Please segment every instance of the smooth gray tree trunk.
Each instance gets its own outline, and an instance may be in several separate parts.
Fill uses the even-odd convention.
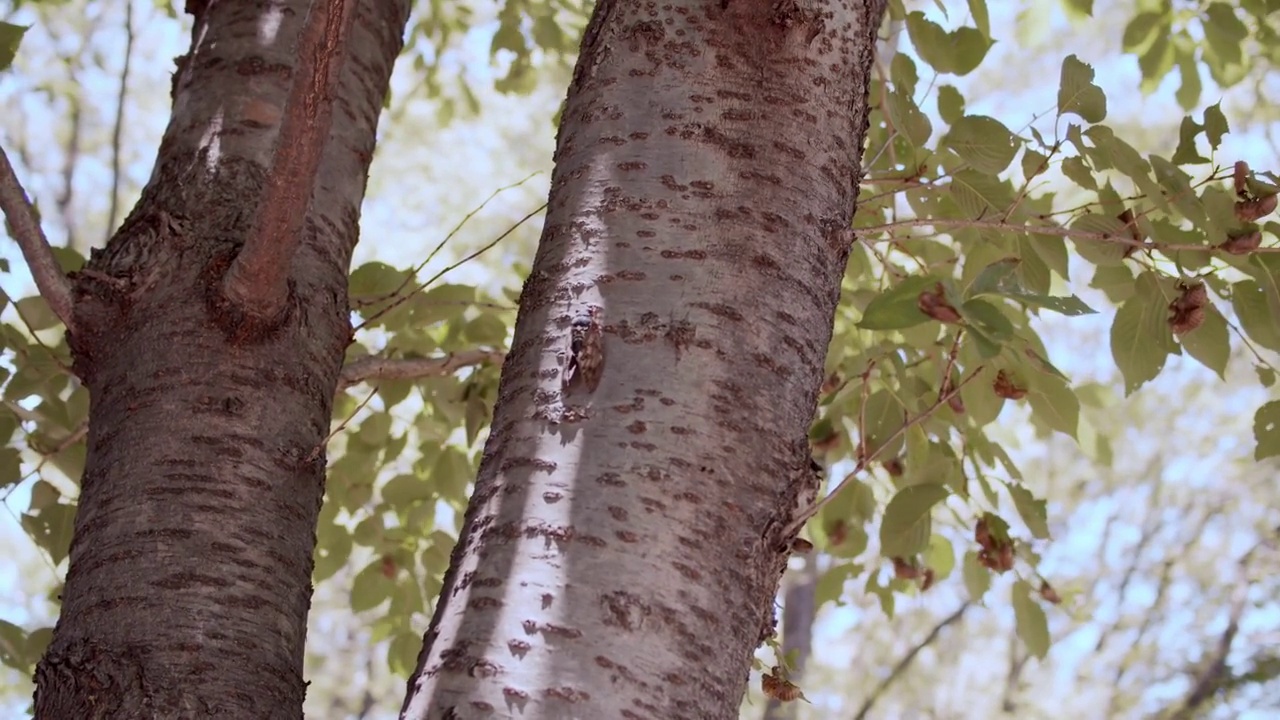
[[[585,35],[558,137],[548,214],[537,256],[523,291],[512,349],[504,366],[495,415],[464,526],[404,706],[405,718],[630,718],[716,720],[737,717],[754,649],[773,631],[773,601],[789,543],[781,534],[799,503],[816,491],[807,442],[849,249],[868,111],[869,72],[883,1],[600,0]],[[597,337],[604,352],[597,386],[590,371]]]

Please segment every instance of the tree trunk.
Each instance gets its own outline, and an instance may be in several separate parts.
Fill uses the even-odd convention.
[[[562,121],[546,223],[530,277],[525,284],[511,351],[504,366],[495,416],[464,525],[403,709],[407,718],[518,716],[526,718],[736,718],[753,651],[773,627],[773,601],[789,543],[780,532],[816,490],[807,441],[845,267],[868,113],[868,77],[883,1],[600,0],[586,32]]]
[[[191,52],[179,60],[173,88],[174,110],[150,181],[121,229],[74,280],[75,310],[71,342],[76,369],[91,393],[88,449],[62,607],[52,643],[36,670],[36,718],[301,718],[305,688],[302,669],[316,520],[323,493],[326,437],[342,359],[350,337],[346,284],[377,122],[410,7],[409,0],[363,0],[357,10],[328,141],[324,148],[302,244],[292,261],[289,319],[274,332],[250,338],[230,327],[217,300],[224,271],[242,245],[261,194],[297,56],[295,40],[312,1],[186,3],[197,12]]]

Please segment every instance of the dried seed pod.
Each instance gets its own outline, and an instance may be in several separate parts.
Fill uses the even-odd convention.
[[[1018,386],[1014,381],[1004,370],[1000,370],[993,382],[993,390],[996,395],[1002,398],[1016,400],[1022,399],[1027,393],[1027,388]]]
[[[943,286],[939,283],[932,292],[928,291],[923,292],[919,295],[917,305],[921,312],[930,317],[941,322],[956,324],[960,323],[961,317],[957,310],[949,304],[945,297]]]
[[[1235,203],[1234,210],[1235,217],[1242,222],[1253,222],[1277,210],[1278,196],[1270,195],[1251,199],[1242,200]]]
[[[1234,189],[1238,197],[1243,198],[1248,198],[1247,182],[1250,171],[1249,165],[1244,161],[1238,161],[1234,164],[1233,173],[1233,183]]]
[[[921,573],[920,569],[911,562],[899,557],[893,557],[892,561],[895,579],[910,580],[918,579]]]
[[[1227,240],[1219,245],[1218,248],[1231,254],[1241,255],[1249,253],[1258,248],[1261,242],[1262,235],[1260,230],[1255,229],[1238,235],[1228,236]]]
[[[1208,304],[1208,297],[1207,290],[1202,282],[1193,284],[1180,284],[1181,294],[1168,305],[1170,313],[1168,320],[1169,326],[1175,334],[1182,335],[1193,331],[1203,323],[1205,316],[1205,308]]]
[[[979,519],[975,525],[975,541],[985,550],[991,550],[995,545],[995,539],[991,534],[985,517]]]
[[[790,702],[802,698],[803,694],[799,687],[784,677],[780,667],[774,666],[769,673],[762,673],[761,688],[766,697],[783,702]]]
[[[935,571],[931,568],[925,568],[922,574],[920,585],[921,592],[926,591],[932,587],[936,579]]]
[[[901,458],[896,457],[882,463],[882,467],[888,472],[891,477],[901,477],[904,472],[904,466]]]
[[[1055,605],[1061,603],[1062,599],[1055,589],[1047,582],[1042,582],[1039,593],[1043,599]]]

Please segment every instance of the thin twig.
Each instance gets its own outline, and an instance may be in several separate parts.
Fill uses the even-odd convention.
[[[1149,250],[1158,250],[1163,252],[1180,251],[1225,252],[1213,245],[1175,244],[1144,242],[1125,235],[1072,229],[1058,225],[1026,225],[990,220],[973,220],[931,217],[907,219],[884,224],[864,227],[855,227],[854,231],[860,236],[877,233],[887,233],[895,229],[930,226],[938,229],[967,228],[1056,236],[1080,240],[1109,243]],[[1280,253],[1280,247],[1261,247],[1250,251],[1251,254],[1270,253]]]
[[[40,224],[34,208],[27,197],[4,150],[0,147],[0,207],[11,225],[13,235],[21,250],[38,289],[53,311],[63,322],[69,333],[74,334],[73,314],[73,302],[70,283],[58,262]]]
[[[405,302],[410,298],[428,287],[446,274],[490,250],[536,214],[547,208],[548,203],[544,202],[537,208],[527,214],[501,234],[485,245],[454,263],[442,269],[427,280],[416,287],[410,292],[401,294],[388,304],[369,316],[354,329],[358,331],[366,327],[376,320]]]
[[[118,216],[119,200],[119,191],[121,175],[122,137],[132,51],[135,38],[133,23],[133,0],[126,0],[126,5],[124,57],[113,130],[111,146],[112,176],[108,222],[106,226],[107,238],[109,240]]]
[[[334,104],[344,60],[348,32],[355,14],[356,0],[312,1],[298,44],[299,61],[293,70],[293,80],[273,154],[270,171],[254,222],[245,243],[228,270],[222,286],[226,298],[243,314],[267,322],[279,317],[287,306],[289,274],[293,257],[300,244],[322,153],[329,137]]]
[[[496,189],[483,201],[464,216],[438,244],[430,251],[425,259],[405,275],[404,279],[396,289],[385,295],[370,300],[357,302],[356,307],[374,304],[396,298],[403,292],[413,278],[427,266],[430,262],[456,235],[469,221],[499,195],[504,192],[522,185],[534,176],[538,175],[541,171],[536,171],[516,182]]]
[[[77,221],[73,209],[75,172],[80,155],[82,126],[82,104],[79,97],[73,96],[67,99],[70,105],[68,116],[70,132],[62,170],[62,190],[55,200],[66,232],[67,248],[77,248]]]
[[[505,356],[501,351],[478,349],[453,353],[438,357],[422,358],[391,359],[371,356],[354,361],[343,368],[339,384],[340,390],[365,381],[411,379],[446,375],[460,369],[486,363],[501,364]]]
[[[863,453],[854,469],[828,494],[800,512],[779,536],[790,537],[800,529],[825,506],[829,503],[887,447],[904,435],[911,428],[927,419],[942,406],[959,394],[960,390],[977,376],[985,366],[979,365],[966,377],[961,380],[951,391],[941,395],[938,400],[919,414],[911,418],[892,434],[871,453]],[[864,442],[860,437],[860,445]]]
[[[304,465],[308,465],[316,460],[324,450],[329,442],[340,432],[344,430],[355,417],[373,398],[377,393],[379,388],[375,386],[369,393],[341,423],[336,427],[316,446],[311,451],[304,461]]]
[[[859,711],[855,716],[855,720],[864,720],[876,702],[883,694],[911,665],[919,653],[937,640],[943,630],[949,626],[958,622],[972,605],[971,601],[965,601],[954,611],[935,625],[925,637],[908,651],[895,665],[889,674],[871,693],[864,702]]]

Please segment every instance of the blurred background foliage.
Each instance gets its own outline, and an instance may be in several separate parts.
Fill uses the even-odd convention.
[[[790,666],[810,702],[771,707],[754,678],[742,717],[856,718],[1087,717],[1270,717],[1280,710],[1280,559],[1275,546],[1280,504],[1273,463],[1255,435],[1254,412],[1273,396],[1275,347],[1244,324],[1235,305],[1220,305],[1232,342],[1210,352],[1160,353],[1154,378],[1134,394],[1108,348],[1116,307],[1133,297],[1136,271],[1170,265],[1050,250],[1042,279],[1020,266],[1018,279],[1041,295],[1076,296],[1098,314],[1024,313],[1023,321],[1070,383],[1000,406],[963,389],[967,412],[994,420],[950,453],[908,432],[898,459],[887,453],[812,524],[817,551],[795,559],[785,585],[797,615],[784,636],[786,660],[763,648],[760,667]],[[558,113],[591,3],[566,0],[419,0],[382,124],[350,287],[358,342],[350,357],[454,358],[446,373],[348,384],[335,407],[328,491],[318,531],[316,585],[307,650],[308,717],[395,718],[453,544],[488,423],[517,294],[537,242]],[[1106,100],[1106,123],[1133,148],[1170,157],[1183,142],[1184,114],[1201,120],[1192,148],[1209,155],[1207,107],[1218,106],[1231,128],[1211,158],[1222,168],[1244,159],[1257,171],[1280,169],[1275,138],[1280,112],[1267,99],[1280,91],[1279,1],[1035,0],[1023,3],[897,1],[878,65],[859,226],[880,226],[925,209],[945,215],[947,199],[928,187],[955,169],[935,162],[943,144],[967,149],[970,167],[991,159],[988,127],[964,144],[957,123],[965,114],[995,117],[1025,141],[1034,129],[1053,139],[1063,57],[1074,55],[1092,65]],[[174,2],[154,0],[0,1],[0,19],[29,27],[12,69],[0,75],[1,137],[69,270],[107,240],[145,184],[168,116],[171,59],[185,52],[191,27]],[[0,567],[0,714],[21,718],[30,701],[30,675],[55,618],[81,469],[88,398],[69,373],[65,340],[9,242],[1,253],[0,376],[0,529],[7,552]],[[911,398],[863,393],[869,357],[880,352],[901,376],[882,386],[906,393],[921,366],[937,375],[951,337],[938,327],[877,334],[857,327],[869,303],[922,264],[960,268],[970,278],[1000,254],[981,255],[975,237],[890,230],[889,243],[855,247],[830,363],[833,381],[813,437],[834,481],[854,467],[865,409],[911,407]],[[973,495],[1018,538],[1016,571],[992,574],[977,557],[972,516],[947,505],[903,569],[882,557],[884,504],[904,485],[959,469],[951,480],[997,488]],[[1025,206],[1038,213],[1095,202],[1108,164],[1095,154],[1092,169],[1054,162],[1046,172],[998,147],[987,176],[1014,189],[1037,180]],[[986,443],[987,459],[966,464],[971,442]]]

